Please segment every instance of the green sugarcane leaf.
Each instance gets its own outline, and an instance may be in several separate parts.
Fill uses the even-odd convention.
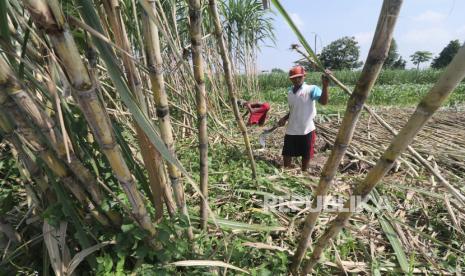
[[[21,60],[19,65],[18,76],[21,81],[23,79],[24,71],[24,60],[26,52],[27,44],[29,40],[30,34],[30,29],[31,28],[27,28],[25,32],[22,46],[21,47]],[[27,23],[29,27],[31,27],[32,25],[32,19],[29,19],[28,23]]]
[[[5,41],[9,44],[10,42],[10,36],[8,26],[8,22],[7,13],[8,7],[7,0],[0,0],[0,38]]]
[[[459,256],[465,256],[465,252],[459,249],[455,248],[451,246],[450,245],[438,240],[438,239],[415,228],[409,225],[394,217],[391,216],[387,217],[392,221],[400,224],[409,230],[423,237],[424,238],[429,240],[450,250]]]
[[[66,193],[62,185],[54,181],[53,173],[50,170],[46,169],[46,171],[52,181],[52,186],[57,196],[58,201],[61,205],[63,214],[67,217],[76,230],[76,234],[77,239],[82,247],[85,248],[91,247],[91,243],[87,234],[80,220],[75,206],[70,198],[68,193]],[[87,260],[87,261],[91,267],[96,267],[96,261],[95,256],[91,255]]]
[[[246,189],[238,189],[235,191],[239,192],[251,194],[261,195],[262,196],[266,196],[272,198],[277,196],[277,195],[270,193],[262,191]]]
[[[143,172],[143,169],[139,165],[134,159],[131,151],[122,134],[123,133],[123,129],[118,122],[112,120],[112,125],[115,130],[115,135],[118,142],[121,146],[122,152],[125,159],[129,167],[133,174],[141,185],[142,188],[153,204],[154,204],[153,199],[150,195],[151,195],[149,184]]]
[[[410,268],[409,262],[404,251],[402,244],[398,235],[391,224],[384,216],[380,216],[378,219],[383,230],[385,235],[386,235],[395,253],[397,259],[401,268],[404,273],[408,273]]]
[[[388,239],[393,249],[399,264],[401,268],[404,273],[408,273],[410,269],[410,266],[404,250],[399,236],[397,232],[395,231],[393,223],[386,219],[385,215],[379,213],[378,220],[382,228],[384,233]],[[379,206],[380,202],[380,196],[377,190],[378,189],[374,189],[371,194],[372,198],[371,199],[375,204],[375,206]],[[387,208],[388,212],[392,210],[391,206],[384,206]]]
[[[309,55],[316,63],[320,68],[321,70],[325,70],[321,62],[316,55],[300,31],[287,12],[281,4],[279,0],[271,0],[274,5],[279,12],[284,18],[285,20],[296,35],[299,40],[299,41],[305,49]]]

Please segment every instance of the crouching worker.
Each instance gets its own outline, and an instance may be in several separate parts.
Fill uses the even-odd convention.
[[[289,88],[287,97],[289,106],[289,113],[278,121],[278,125],[283,126],[288,122],[282,151],[284,167],[291,167],[292,157],[301,156],[302,160],[301,167],[302,171],[307,171],[310,161],[313,157],[314,153],[314,148],[316,137],[314,119],[316,115],[316,101],[323,105],[327,104],[329,98],[328,94],[329,78],[326,76],[332,72],[326,69],[326,74],[322,75],[322,89],[315,85],[309,85],[304,82],[306,72],[302,66],[295,66],[289,72],[290,81],[294,84]]]
[[[247,108],[247,113],[251,113],[250,114],[247,125],[249,125],[247,126],[256,125],[263,126],[266,120],[268,111],[270,110],[270,106],[267,102],[261,103],[251,103],[246,101],[240,100],[238,100],[238,105]]]

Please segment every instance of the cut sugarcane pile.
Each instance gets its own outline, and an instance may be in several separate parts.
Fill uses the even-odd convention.
[[[461,179],[465,174],[465,112],[453,110],[443,110],[434,116],[415,139],[412,145],[422,156],[447,177],[451,177],[451,181]],[[344,162],[341,165],[341,172],[353,170],[364,171],[373,165],[388,146],[392,136],[386,129],[378,124],[375,119],[368,114],[363,114],[358,124]],[[328,116],[324,115],[317,118],[317,125],[316,160],[312,161],[313,168],[320,169],[324,164],[327,153],[335,139],[340,124],[343,116]],[[285,129],[281,128],[268,137],[266,149],[258,152],[258,156],[279,165],[284,133]],[[392,126],[396,129],[400,129],[413,111],[412,109],[381,109],[377,111]],[[410,175],[419,176],[424,170],[421,165],[407,152],[402,155],[392,170],[397,171],[401,170]],[[317,172],[311,174],[317,175]]]
[[[461,178],[465,172],[465,112],[460,112],[453,110],[443,110],[433,117],[415,139],[412,145],[417,151],[435,167],[447,176],[456,179]],[[349,155],[352,162],[357,159],[370,164],[374,163],[389,144],[392,136],[386,129],[379,125],[373,117],[366,115],[361,118],[354,135],[353,141],[350,146]],[[384,109],[377,113],[383,114],[383,118],[394,128],[399,129],[403,126],[413,110],[409,109]],[[394,171],[401,169],[418,177],[424,171],[422,167],[409,153],[405,153],[394,167]],[[320,132],[327,142],[332,143],[336,134],[336,130],[339,126],[340,121],[331,120],[331,121],[319,124]]]

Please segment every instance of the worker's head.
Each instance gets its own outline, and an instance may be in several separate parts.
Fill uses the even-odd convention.
[[[294,85],[300,85],[304,82],[305,74],[306,74],[305,70],[303,66],[298,65],[290,69],[289,74],[289,78]]]

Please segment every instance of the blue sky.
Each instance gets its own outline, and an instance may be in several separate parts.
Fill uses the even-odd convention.
[[[315,32],[317,36],[316,46],[318,54],[323,47],[335,40],[344,36],[355,36],[360,45],[360,60],[365,61],[369,49],[382,4],[382,0],[281,0],[282,4],[294,20],[312,47],[314,43]],[[400,55],[407,61],[407,69],[412,67],[409,56],[417,50],[424,50],[432,52],[434,58],[452,39],[459,39],[462,44],[465,38],[465,0],[404,0],[394,34]],[[280,68],[286,70],[300,57],[289,49],[289,45],[298,41],[279,13],[275,11],[274,20],[276,39],[276,46],[263,46],[258,56],[258,70],[269,70],[273,68]]]

